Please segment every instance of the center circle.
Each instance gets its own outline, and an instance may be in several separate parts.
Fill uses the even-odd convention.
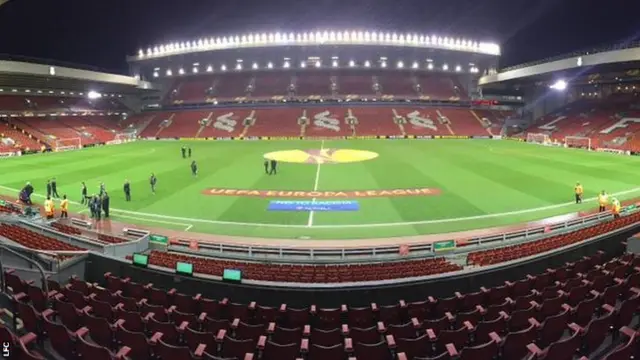
[[[274,160],[282,162],[293,163],[316,164],[330,164],[349,163],[365,161],[374,159],[378,157],[378,153],[363,150],[343,149],[333,149],[327,148],[325,149],[291,150],[276,151],[264,154],[264,158],[268,160]]]

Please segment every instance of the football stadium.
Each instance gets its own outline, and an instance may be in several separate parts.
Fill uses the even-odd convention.
[[[340,29],[262,32],[249,29],[242,33],[223,33],[183,41],[149,44],[126,56],[129,74],[119,74],[46,60],[15,58],[0,60],[0,328],[5,359],[420,360],[549,360],[632,359],[638,354],[640,295],[640,210],[640,46],[628,42],[502,68],[502,46],[487,40],[427,33]]]

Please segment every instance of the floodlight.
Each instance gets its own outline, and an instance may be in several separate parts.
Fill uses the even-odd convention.
[[[357,35],[357,39],[360,43],[361,40],[362,42],[364,37],[363,32],[359,31],[356,35]]]
[[[197,67],[193,67],[192,72],[195,74],[199,73],[198,72],[198,68]]]
[[[208,65],[206,70],[207,72],[211,72],[213,71],[213,67],[210,65]]]
[[[253,63],[252,65],[252,69],[258,69],[258,64],[257,63]]]
[[[554,84],[550,86],[550,88],[559,91],[564,91],[567,87],[567,82],[564,80],[557,80]]]
[[[270,69],[274,68],[273,67],[273,63],[271,62],[270,62],[267,64],[267,68]]]
[[[153,74],[154,79],[155,78],[158,78],[159,76],[158,72],[156,70]]]
[[[172,71],[171,69],[167,69],[166,74],[168,76],[172,76]]]
[[[283,66],[284,68],[288,68],[290,67],[290,63],[287,61],[285,61]]]
[[[97,99],[102,97],[103,96],[99,93],[95,91],[89,91],[87,95],[88,98],[91,99]]]
[[[429,70],[433,70],[434,66],[433,63],[428,63],[427,68]]]
[[[387,66],[387,65],[386,61],[382,61],[381,63],[381,67],[384,68],[388,67]]]
[[[294,41],[295,37],[293,33],[290,33],[288,39],[290,41]]]
[[[338,62],[337,60],[333,60],[332,65],[334,68],[338,67]]]
[[[148,56],[152,55],[152,51],[149,47],[147,50],[147,56]]]
[[[417,69],[419,65],[418,64],[417,62],[413,62],[412,67],[413,69]]]
[[[404,67],[404,63],[402,61],[398,61],[397,66],[397,68],[402,68]]]
[[[182,75],[184,75],[184,69],[182,68],[179,69],[179,74]]]
[[[366,60],[368,61],[365,61],[364,66],[367,68],[371,67],[370,66],[370,61]]]
[[[353,67],[355,66],[355,62],[352,60],[350,60],[349,63],[349,67]]]
[[[443,70],[446,71],[450,68],[449,67],[448,64],[444,64],[443,66]]]
[[[460,72],[462,69],[460,65],[458,65],[455,67],[455,71],[457,72]]]
[[[301,68],[306,68],[306,62],[302,61],[300,65]]]
[[[320,68],[321,67],[321,63],[319,60],[315,62],[315,66],[316,68]]]
[[[275,39],[275,37],[273,33],[269,33],[271,34],[268,34],[268,42],[273,43]]]
[[[238,70],[242,70],[242,65],[241,63],[237,63],[235,69]]]
[[[227,69],[226,65],[224,63],[222,66],[221,64],[221,69],[222,71],[226,71]]]
[[[139,57],[143,57],[144,55],[144,53],[142,49],[139,49],[138,55]]]

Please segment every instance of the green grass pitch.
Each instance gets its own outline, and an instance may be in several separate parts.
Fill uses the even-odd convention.
[[[17,196],[17,190],[30,180],[40,195],[44,194],[46,178],[57,177],[60,194],[66,193],[72,201],[80,201],[80,181],[86,181],[90,193],[97,192],[99,183],[104,181],[110,194],[113,219],[129,223],[217,234],[267,237],[324,239],[405,236],[458,231],[511,224],[594,208],[596,202],[588,201],[581,205],[572,204],[574,184],[579,181],[585,186],[585,198],[592,198],[603,189],[610,193],[619,193],[620,200],[639,197],[640,158],[541,146],[509,141],[483,140],[336,140],[318,141],[143,141],[121,145],[86,149],[81,151],[35,155],[0,160],[0,192]],[[364,190],[430,187],[441,189],[441,195],[386,198],[360,198],[360,211],[343,213],[315,212],[310,227],[308,212],[268,212],[268,198],[206,196],[200,192],[212,187],[267,190],[314,190],[317,175],[317,190]],[[380,157],[364,162],[325,165],[305,164],[280,163],[278,176],[265,176],[262,155],[274,151],[296,149],[316,149],[323,148],[367,150],[378,153]],[[191,177],[188,159],[182,159],[179,148],[183,145],[191,146],[200,171],[198,178]],[[133,202],[125,203],[122,186],[125,179],[131,180]],[[152,171],[159,177],[157,195],[151,194],[147,179]],[[72,204],[72,212],[84,210],[81,205]]]

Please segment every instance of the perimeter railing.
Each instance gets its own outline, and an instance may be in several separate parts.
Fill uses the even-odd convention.
[[[451,239],[431,242],[404,244],[399,239],[399,243],[394,245],[324,248],[305,247],[302,240],[300,246],[265,245],[245,244],[215,243],[198,243],[198,250],[191,250],[190,245],[193,240],[181,239],[174,240],[166,245],[166,250],[183,253],[195,256],[205,256],[250,261],[266,261],[276,263],[341,263],[347,262],[356,263],[379,261],[405,260],[447,255],[449,257],[463,257],[470,252],[511,245],[540,239],[593,226],[605,221],[612,219],[612,215],[607,212],[551,224],[532,227],[522,230],[479,237]],[[640,211],[640,209],[633,209],[626,214]]]

